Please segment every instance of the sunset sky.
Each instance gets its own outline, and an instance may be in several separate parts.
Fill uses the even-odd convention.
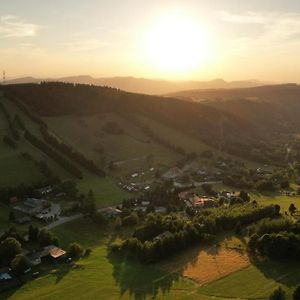
[[[227,80],[248,79],[257,79],[271,81],[300,81],[300,1],[292,0],[229,0],[203,1],[199,0],[171,1],[153,0],[149,1],[135,0],[87,0],[83,1],[67,0],[53,0],[49,1],[33,0],[0,0],[0,69],[5,69],[9,78],[24,76],[47,77],[55,77],[84,74],[100,77],[109,76],[130,76],[176,80],[206,80],[216,78],[223,78]]]

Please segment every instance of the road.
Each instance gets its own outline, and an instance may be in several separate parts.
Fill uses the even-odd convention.
[[[84,217],[85,216],[81,213],[75,215],[66,217],[58,217],[60,218],[56,221],[43,227],[44,228],[49,230],[55,228],[59,226],[70,222]],[[120,207],[123,205],[121,204],[117,204],[119,205],[111,206],[107,207],[98,209],[97,212],[102,212],[108,208],[110,207],[114,207],[114,208],[118,206]]]

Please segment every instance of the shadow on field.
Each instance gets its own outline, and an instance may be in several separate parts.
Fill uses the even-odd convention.
[[[299,284],[300,280],[300,262],[295,261],[291,260],[285,260],[277,261],[266,259],[257,258],[252,256],[251,259],[251,263],[264,274],[265,277],[273,280],[290,288],[295,287]]]
[[[120,297],[127,293],[136,300],[143,300],[147,297],[152,296],[154,300],[159,293],[160,292],[164,294],[169,292],[174,282],[178,281],[180,276],[176,273],[171,273],[167,274],[161,271],[150,265],[141,264],[140,262],[132,260],[121,258],[113,254],[109,254],[108,257],[109,262],[113,265],[113,276],[116,282],[120,288]]]

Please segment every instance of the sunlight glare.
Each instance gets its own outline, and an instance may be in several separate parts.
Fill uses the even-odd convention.
[[[148,54],[150,64],[157,69],[164,73],[173,72],[182,73],[191,71],[198,68],[207,59],[209,50],[208,51],[209,46],[207,42],[207,38],[200,24],[191,17],[183,15],[178,15],[174,14],[163,18],[154,25],[149,31],[146,38],[146,50]]]

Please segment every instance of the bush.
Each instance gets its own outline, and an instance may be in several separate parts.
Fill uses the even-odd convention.
[[[279,287],[276,289],[270,294],[269,299],[270,300],[284,300],[285,298],[285,292],[281,289],[283,288]]]
[[[19,275],[23,274],[25,270],[27,270],[29,267],[30,266],[28,261],[27,260],[24,255],[17,255],[12,261],[10,266],[11,266],[12,271],[16,274]]]
[[[69,247],[68,256],[74,259],[78,259],[82,257],[85,253],[85,251],[83,247],[79,244],[74,242],[75,243],[71,243]]]
[[[300,300],[300,285],[298,285],[295,289],[293,293],[293,300]]]
[[[22,249],[20,242],[15,239],[16,238],[11,237],[7,237],[4,241],[1,242],[0,247],[0,256],[3,264],[9,264],[17,255],[21,253]]]
[[[41,229],[38,235],[38,239],[40,246],[44,247],[46,246],[53,245],[51,244],[58,246],[58,241],[54,234],[46,229]]]
[[[122,223],[125,226],[132,226],[137,225],[139,221],[139,217],[138,217],[137,213],[133,212],[128,216],[124,217]]]

